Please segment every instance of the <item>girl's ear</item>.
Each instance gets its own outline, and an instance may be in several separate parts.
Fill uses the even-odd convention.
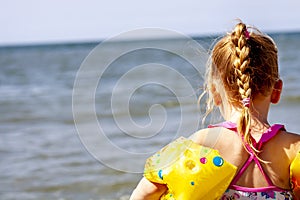
[[[216,88],[214,84],[212,84],[211,92],[213,96],[213,100],[216,107],[217,106],[221,105],[222,101],[220,93],[216,90]]]
[[[271,96],[271,103],[275,104],[279,102],[280,98],[283,85],[283,83],[281,79],[280,79],[275,83]]]

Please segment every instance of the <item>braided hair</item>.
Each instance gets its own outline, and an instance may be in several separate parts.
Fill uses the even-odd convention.
[[[236,25],[234,30],[230,35],[231,41],[235,47],[232,52],[234,72],[236,79],[236,85],[237,83],[239,93],[241,97],[242,101],[249,101],[251,95],[251,80],[250,73],[251,69],[249,65],[250,65],[250,60],[249,56],[250,48],[247,43],[247,40],[250,36],[248,32],[245,24],[241,23]],[[249,102],[247,102],[248,104],[243,104],[242,109],[241,115],[237,125],[239,133],[244,137],[245,142],[253,146],[251,141],[249,132],[251,123],[250,115],[249,106]]]
[[[232,32],[227,34],[218,41],[212,50],[210,63],[207,70],[207,76],[205,85],[206,91],[209,94],[207,102],[207,115],[212,109],[213,99],[211,94],[210,94],[213,82],[218,79],[225,90],[226,99],[230,105],[240,111],[240,117],[237,123],[238,132],[245,143],[249,144],[253,151],[253,152],[257,152],[252,143],[250,135],[251,119],[251,101],[259,94],[266,96],[270,93],[274,85],[279,78],[278,69],[278,62],[277,49],[275,44],[271,38],[263,34],[256,29],[252,28],[253,32],[249,33],[247,26],[240,21],[235,27]]]

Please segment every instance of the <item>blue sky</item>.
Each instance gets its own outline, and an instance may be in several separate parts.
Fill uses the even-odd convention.
[[[119,1],[115,0],[104,1],[98,0],[0,0],[1,4],[0,9],[0,45],[12,44],[45,43],[71,41],[88,41],[99,40],[111,37],[120,33],[134,29],[148,27],[156,27],[164,29],[169,29],[189,35],[201,35],[229,31],[235,23],[235,19],[240,18],[247,24],[254,25],[264,31],[300,31],[300,1],[296,0],[275,1],[271,0],[234,0],[230,1],[218,0],[210,0],[206,1],[194,0],[179,1],[155,0],[148,1],[136,0]]]

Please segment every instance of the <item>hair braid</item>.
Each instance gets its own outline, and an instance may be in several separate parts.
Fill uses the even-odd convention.
[[[254,146],[250,132],[251,122],[255,121],[260,122],[260,120],[256,117],[255,108],[249,105],[251,102],[260,96],[266,97],[271,94],[274,86],[279,79],[277,47],[270,37],[262,33],[257,29],[253,27],[249,27],[252,31],[250,35],[244,23],[240,22],[235,26],[234,30],[221,38],[214,46],[211,53],[211,59],[207,67],[205,90],[208,94],[206,115],[212,111],[214,100],[213,87],[217,86],[221,97],[227,104],[219,109],[225,110],[227,105],[241,112],[240,117],[237,123],[238,130],[246,150],[255,153],[258,159],[260,159],[257,155],[259,152]],[[233,113],[225,113],[228,120],[231,116],[227,115]],[[248,148],[248,143],[251,149]]]
[[[247,36],[249,36],[247,30],[246,25],[242,23],[238,23],[235,28],[231,35],[231,41],[235,46],[233,54],[233,63],[234,71],[239,92],[242,100],[250,98],[251,94],[251,79],[250,58],[249,59],[250,48],[247,44],[247,40],[248,40]],[[258,151],[253,147],[252,141],[250,137],[250,129],[251,121],[249,107],[243,105],[240,118],[238,122],[238,131],[242,136],[245,142],[249,144],[254,151],[254,152]]]

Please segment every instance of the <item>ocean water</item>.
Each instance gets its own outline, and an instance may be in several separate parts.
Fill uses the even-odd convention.
[[[0,47],[0,187],[0,199],[107,199],[127,199],[140,178],[145,158],[175,138],[181,135],[186,136],[201,127],[202,111],[197,104],[197,98],[202,92],[201,88],[207,56],[206,49],[214,42],[215,36],[196,38],[197,44],[192,41],[171,39],[160,40],[122,41],[105,44],[93,43],[5,47]],[[293,132],[300,132],[299,122],[300,114],[300,33],[280,33],[271,35],[277,44],[279,52],[280,73],[284,83],[284,88],[281,101],[278,105],[272,105],[270,113],[270,122],[285,124],[287,129]]]

